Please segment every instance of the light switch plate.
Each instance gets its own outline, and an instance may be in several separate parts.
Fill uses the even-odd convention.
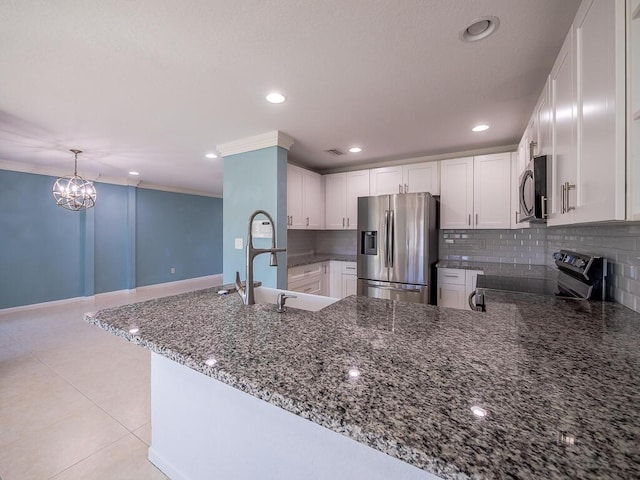
[[[241,250],[243,247],[243,239],[241,238],[235,238],[235,249],[237,249]]]

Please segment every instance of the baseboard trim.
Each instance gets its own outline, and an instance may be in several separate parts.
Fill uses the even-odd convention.
[[[159,290],[179,286],[192,286],[205,288],[223,284],[222,283],[223,279],[223,273],[211,275],[180,280],[136,287],[136,292],[147,292],[155,290]]]
[[[206,288],[221,285],[223,281],[222,273],[211,275],[168,282],[122,290],[100,293],[95,295],[83,297],[74,297],[70,298],[38,303],[5,308],[0,310],[0,315],[14,313],[34,309],[57,306],[82,302],[90,302],[100,298],[104,298],[121,294],[131,294],[139,291],[148,292],[159,291],[178,286],[187,287],[191,287],[195,289]]]
[[[0,315],[9,313],[13,313],[23,311],[45,307],[50,307],[81,302],[93,300],[93,297],[71,297],[73,298],[62,299],[53,301],[37,303],[5,308],[0,310]]]
[[[190,480],[184,476],[181,472],[177,471],[170,462],[166,461],[166,459],[161,455],[151,446],[148,450],[148,457],[149,461],[153,464],[162,472],[171,479],[176,480]]]

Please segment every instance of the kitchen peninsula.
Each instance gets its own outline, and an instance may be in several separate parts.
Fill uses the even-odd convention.
[[[185,417],[218,414],[218,426],[204,439],[185,431],[175,441],[195,464],[205,455],[225,466],[237,464],[235,479],[261,470],[261,478],[321,478],[326,465],[342,468],[342,459],[320,453],[315,464],[296,461],[298,452],[277,445],[296,445],[296,438],[278,438],[279,431],[264,431],[264,424],[256,424],[253,437],[235,438],[235,427],[246,433],[254,420],[262,423],[267,407],[339,437],[406,466],[404,478],[445,479],[482,478],[634,478],[640,476],[640,413],[637,408],[640,392],[640,315],[618,304],[578,302],[555,297],[492,292],[486,313],[465,311],[351,296],[315,313],[290,308],[284,315],[276,313],[273,304],[243,305],[237,295],[220,296],[210,289],[89,313],[86,321],[152,350],[152,420],[154,428],[150,456],[153,462],[156,443],[156,419],[178,430],[189,424]],[[222,397],[232,391],[237,402],[219,413],[215,396],[195,398],[186,382],[184,392],[162,391],[160,373],[214,385]],[[347,464],[344,477],[359,478],[366,471]],[[172,418],[158,418],[155,407],[171,411]],[[246,447],[261,442],[268,454]],[[243,410],[246,406],[262,410],[259,416]],[[271,457],[272,465],[262,464]]]

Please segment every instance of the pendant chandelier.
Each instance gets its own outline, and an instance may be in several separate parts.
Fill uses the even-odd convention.
[[[95,188],[93,182],[86,180],[77,174],[77,155],[83,151],[73,149],[69,150],[75,155],[75,164],[73,176],[58,177],[53,186],[52,192],[54,200],[58,206],[74,211],[78,211],[92,208],[95,204],[97,193]]]

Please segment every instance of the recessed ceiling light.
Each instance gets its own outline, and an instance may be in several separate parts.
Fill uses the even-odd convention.
[[[140,175],[140,173],[136,171],[132,171],[128,172],[130,174],[128,175],[136,176]]]
[[[481,418],[485,417],[487,414],[486,410],[485,410],[479,406],[475,405],[471,407],[471,410],[474,415]]]
[[[208,153],[204,156],[207,158],[212,159],[218,158],[218,156],[214,153]]]
[[[460,39],[466,42],[474,42],[488,37],[496,31],[500,24],[500,20],[494,16],[486,16],[476,19],[463,30],[460,33]]]
[[[277,104],[282,103],[286,100],[285,96],[277,92],[271,92],[273,93],[269,93],[266,97],[266,100],[271,103]]]
[[[480,132],[485,131],[489,129],[489,126],[485,124],[481,124],[473,127],[472,130],[474,132]]]
[[[358,153],[362,151],[363,150],[359,147],[351,147],[353,148],[349,148],[349,152],[352,153]]]

